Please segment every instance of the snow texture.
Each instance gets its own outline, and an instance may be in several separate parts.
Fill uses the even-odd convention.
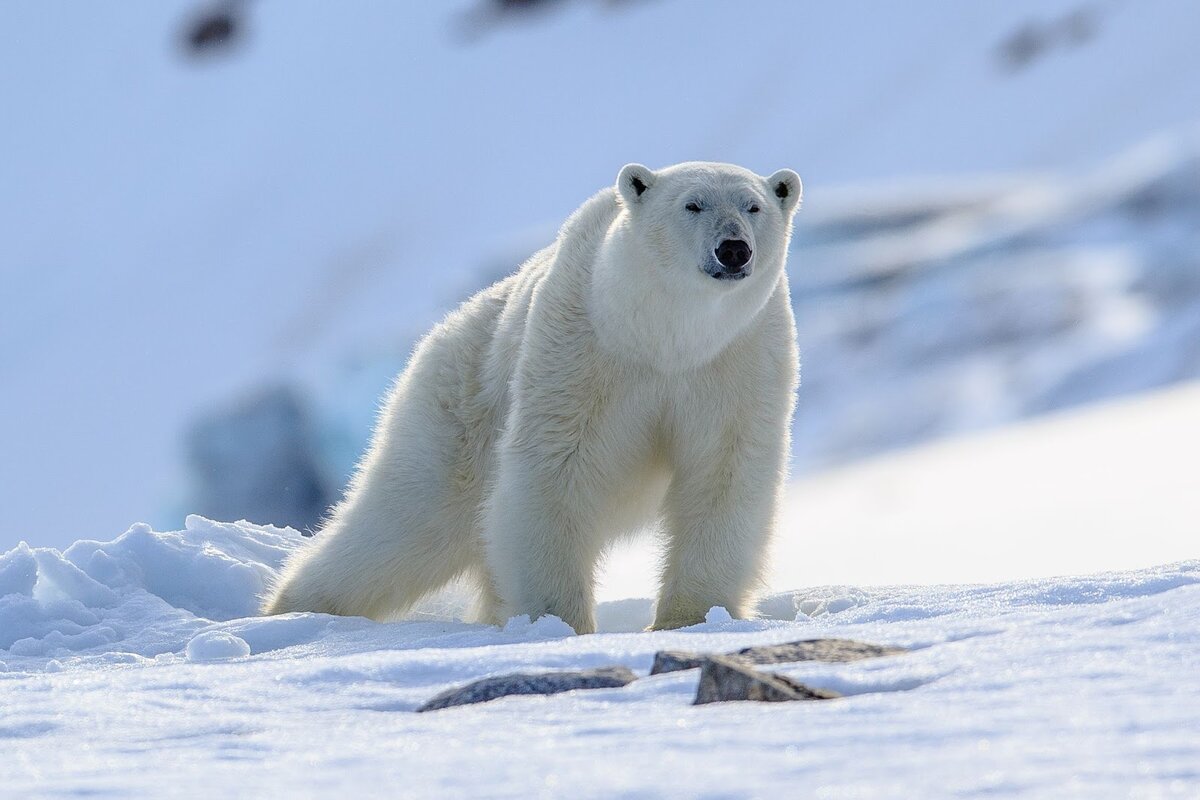
[[[981,796],[1196,796],[1200,780],[1200,560],[1140,570],[973,586],[818,587],[773,595],[763,605],[765,619],[735,621],[715,610],[707,622],[676,632],[575,635],[558,620],[513,619],[503,629],[429,617],[386,623],[311,614],[250,618],[257,596],[302,536],[293,530],[189,518],[185,531],[156,532],[140,524],[111,542],[79,542],[64,552],[21,545],[0,557],[0,741],[0,784],[14,796],[217,794],[316,796],[804,796],[808,797]],[[908,648],[908,653],[845,663],[807,662],[770,667],[793,681],[845,696],[820,703],[692,705],[696,671],[647,675],[656,650],[717,652],[819,637],[840,637]],[[597,668],[622,664],[641,678],[627,687],[537,697],[509,697],[440,714],[410,713],[444,690],[493,675]],[[650,621],[648,603],[599,616],[617,628]]]
[[[209,630],[201,633],[191,639],[184,650],[188,661],[195,662],[210,661],[241,657],[250,655],[251,651],[249,644],[243,639],[224,631],[216,630]]]

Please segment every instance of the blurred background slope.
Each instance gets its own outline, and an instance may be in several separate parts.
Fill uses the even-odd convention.
[[[1200,10],[1187,0],[867,3],[731,3],[684,0],[410,3],[140,1],[105,6],[51,2],[9,5],[0,45],[0,550],[23,538],[41,546],[112,534],[141,519],[177,528],[184,511],[311,527],[364,447],[378,399],[418,336],[451,307],[549,241],[561,220],[630,160],[659,166],[695,158],[736,162],[762,173],[790,165],[806,183],[790,266],[804,364],[793,460],[798,475],[891,449],[1200,376]]]

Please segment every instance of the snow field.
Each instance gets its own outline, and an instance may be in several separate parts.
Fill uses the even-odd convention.
[[[56,796],[89,791],[134,796],[191,795],[215,792],[385,796],[773,796],[842,797],[907,796],[1186,796],[1200,786],[1200,560],[1135,571],[979,586],[817,588],[774,595],[762,607],[781,619],[733,620],[716,608],[705,623],[678,632],[575,635],[557,619],[514,619],[502,628],[424,619],[385,623],[307,614],[262,619],[243,615],[288,550],[302,540],[295,531],[191,518],[185,531],[159,534],[139,525],[110,543],[82,542],[63,553],[21,546],[0,558],[2,699],[0,783],[16,796]],[[692,707],[695,671],[642,678],[627,688],[519,698],[420,715],[408,713],[443,689],[491,674],[624,664],[644,676],[657,649],[725,652],[750,645],[834,635],[912,648],[907,654],[846,664],[807,663],[774,667],[806,683],[848,695],[830,702]],[[627,603],[621,622],[649,608]]]

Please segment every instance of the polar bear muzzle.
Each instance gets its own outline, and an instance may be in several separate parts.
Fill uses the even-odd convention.
[[[718,268],[708,272],[712,277],[722,280],[739,280],[748,276],[751,271],[752,248],[743,240],[739,239],[726,239],[720,243],[714,251]]]

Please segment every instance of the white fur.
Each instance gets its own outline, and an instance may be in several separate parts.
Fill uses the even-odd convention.
[[[593,592],[595,563],[615,538],[661,519],[667,550],[654,628],[699,623],[714,604],[744,617],[750,610],[782,488],[797,373],[795,334],[784,264],[801,181],[788,169],[765,179],[731,164],[685,163],[654,172],[637,164],[622,168],[616,186],[591,197],[563,226],[555,243],[533,256],[518,272],[470,299],[425,337],[389,395],[370,448],[328,525],[290,559],[263,612],[316,611],[380,618],[398,613],[457,576],[472,577],[482,593],[480,617],[494,623],[516,614],[556,614],[581,633],[594,631]],[[713,278],[714,249],[725,238],[743,238],[753,250],[749,276],[737,282]]]

